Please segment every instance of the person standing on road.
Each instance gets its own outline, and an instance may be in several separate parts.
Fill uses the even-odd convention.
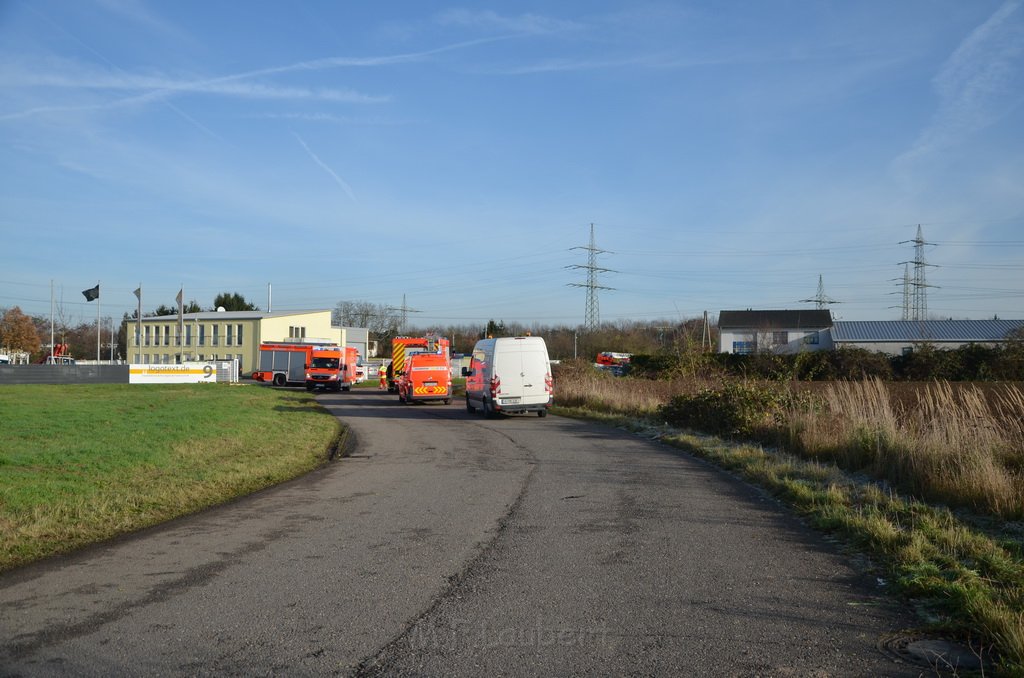
[[[386,366],[382,363],[378,369],[379,377],[379,390],[383,390],[387,388],[387,373]]]

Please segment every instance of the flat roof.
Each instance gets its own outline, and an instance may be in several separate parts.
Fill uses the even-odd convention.
[[[927,320],[923,321],[902,320],[898,321],[835,321],[831,331],[833,342],[859,342],[863,343],[908,342],[989,342],[1004,341],[1014,330],[1024,330],[1024,320]]]
[[[253,319],[261,319],[320,313],[330,313],[330,310],[324,309],[320,310],[273,312],[251,311],[206,311],[191,313],[184,313],[182,317],[186,320],[208,320],[223,319],[230,320]],[[152,320],[177,319],[177,313],[168,315],[156,316],[144,316],[141,320]]]

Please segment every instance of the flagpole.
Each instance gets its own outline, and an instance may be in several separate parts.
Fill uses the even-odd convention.
[[[54,345],[54,336],[55,332],[54,327],[54,282],[51,278],[51,310],[50,317],[51,321],[50,326],[50,340],[51,356],[53,355]]]
[[[137,314],[137,322],[136,341],[138,361],[140,363],[142,362],[141,355],[141,331],[142,327],[141,322],[141,307],[142,309],[141,300],[142,293],[141,280],[139,286],[135,292],[138,301]]]
[[[100,305],[101,303],[100,298],[98,293],[97,295],[97,356],[97,364],[101,359],[101,344],[100,321]],[[97,289],[99,286],[101,281],[97,281]]]
[[[179,291],[177,300],[179,305],[178,312],[179,320],[178,335],[179,357],[178,361],[181,365],[184,361],[183,313],[183,282]]]

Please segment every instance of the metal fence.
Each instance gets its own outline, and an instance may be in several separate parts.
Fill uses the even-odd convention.
[[[127,384],[129,380],[129,365],[103,365],[99,364],[89,365],[42,365],[32,364],[30,365],[0,365],[0,385],[15,384]]]
[[[12,365],[0,364],[0,385],[31,384],[130,384],[130,369],[134,366],[127,364],[94,364],[46,364]],[[216,373],[216,383],[237,383],[240,377],[238,360],[212,361],[207,363]]]

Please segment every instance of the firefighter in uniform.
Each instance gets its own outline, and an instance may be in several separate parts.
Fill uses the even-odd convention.
[[[384,364],[381,364],[378,371],[379,373],[379,390],[383,390],[387,388],[387,370]]]

